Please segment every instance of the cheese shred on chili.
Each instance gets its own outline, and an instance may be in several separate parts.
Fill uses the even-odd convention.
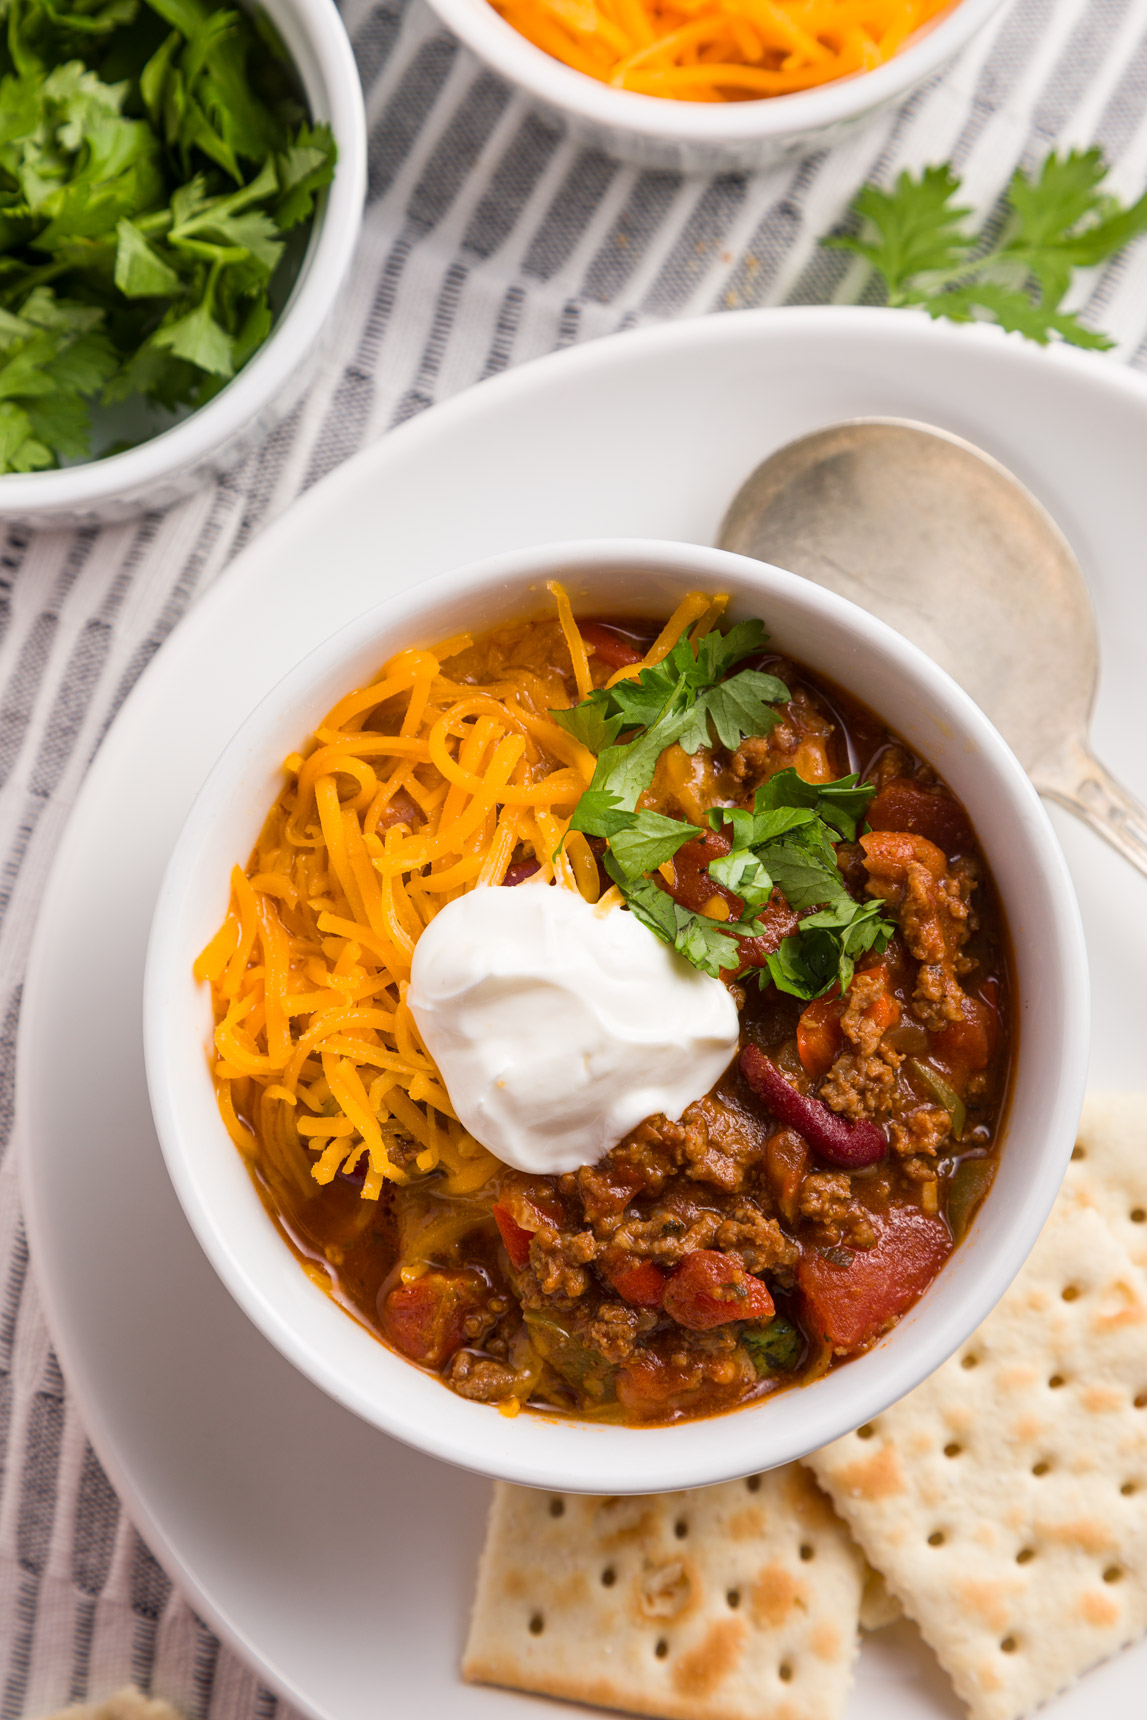
[[[195,977],[211,984],[215,1015],[213,1070],[221,1116],[234,1142],[274,1180],[285,1179],[303,1191],[365,1169],[362,1196],[376,1201],[386,1180],[404,1184],[412,1173],[440,1170],[448,1194],[469,1194],[487,1182],[497,1162],[460,1124],[406,1002],[413,949],[423,927],[449,900],[479,885],[500,885],[517,850],[535,855],[540,878],[596,895],[596,863],[582,837],[559,852],[574,806],[592,777],[596,759],[548,715],[589,691],[588,661],[565,591],[553,583],[559,622],[525,622],[508,631],[497,678],[471,679],[465,672],[471,637],[455,637],[433,650],[405,650],[387,662],[378,680],[341,698],[316,730],[306,751],[285,761],[287,779],[246,868],[234,867],[227,918],[195,962]],[[658,662],[688,627],[714,606],[693,592],[683,600],[646,659]],[[555,632],[572,658],[568,685],[542,666],[552,659]]]
[[[535,45],[571,67],[612,86],[656,96],[695,101],[744,100],[793,93],[872,69],[891,59],[920,28],[951,2],[947,0],[492,0],[502,17]]]

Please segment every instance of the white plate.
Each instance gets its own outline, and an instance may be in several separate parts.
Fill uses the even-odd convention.
[[[1060,521],[1082,557],[1099,613],[1106,670],[1094,736],[1101,756],[1145,798],[1143,642],[1146,638],[1147,387],[1111,360],[1036,348],[990,330],[949,328],[900,311],[800,308],[742,313],[648,329],[571,350],[479,386],[385,438],[318,485],[258,539],[180,627],[138,686],[97,756],[71,820],[46,898],[24,999],[19,1077],[24,1183],[32,1247],[60,1359],[96,1447],[145,1538],[208,1619],[289,1701],[331,1720],[472,1720],[496,1714],[556,1715],[549,1703],[461,1686],[455,1673],[487,1498],[486,1485],[392,1443],[322,1396],[248,1325],[199,1252],[167,1182],[148,1111],[140,1037],[140,983],[151,910],[164,862],[190,801],[219,751],[258,698],[317,640],[390,591],[454,564],[544,539],[632,534],[710,542],[729,496],[751,467],[779,443],[832,420],[869,413],[923,418],[976,441],[1015,470]],[[1142,1065],[1141,975],[1147,968],[1147,883],[1065,816],[1056,819],[1082,900],[1095,988],[1094,1081],[1129,1086]],[[961,1712],[922,1648],[904,1627],[866,1646],[849,1720],[928,1720]],[[1147,1645],[1112,1662],[1048,1711],[1048,1720],[1141,1720]]]

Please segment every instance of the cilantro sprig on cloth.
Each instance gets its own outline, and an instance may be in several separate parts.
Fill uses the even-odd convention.
[[[271,284],[293,233],[311,218],[315,197],[334,172],[335,146],[328,127],[312,126],[286,54],[260,15],[193,0],[12,0],[0,53],[0,471],[33,471],[89,454],[91,405],[139,395],[169,410],[203,404],[251,357],[273,325]]]
[[[861,232],[825,238],[824,246],[846,250],[866,259],[883,279],[890,306],[920,305],[933,317],[963,322],[986,319],[1044,345],[1055,336],[1083,348],[1106,349],[1114,343],[1089,327],[1062,305],[1076,270],[1101,264],[1147,229],[1147,194],[1126,207],[1102,189],[1109,169],[1099,149],[1049,155],[1037,175],[1016,170],[1005,195],[1002,225],[994,238],[990,227],[977,233],[969,227],[970,210],[957,202],[962,184],[948,165],[929,166],[916,176],[903,171],[891,192],[866,185],[851,206],[861,222]]]
[[[593,779],[576,806],[569,827],[609,842],[604,864],[632,911],[647,927],[697,967],[715,977],[742,968],[738,940],[763,937],[766,927],[759,918],[776,887],[796,912],[813,910],[757,971],[784,990],[806,999],[851,980],[855,960],[869,948],[883,949],[893,931],[878,902],[859,904],[848,895],[836,863],[834,841],[852,838],[875,789],[851,775],[828,784],[808,784],[792,769],[779,772],[755,792],[753,809],[715,807],[709,814],[710,826],[732,844],[729,852],[708,861],[708,876],[743,902],[740,919],[716,920],[681,904],[651,876],[686,844],[704,835],[693,825],[638,806],[665,749],[677,743],[689,754],[716,742],[732,752],[746,736],[766,736],[781,719],[776,705],[789,702],[789,690],[776,675],[734,665],[761,652],[768,638],[761,623],[751,620],[693,642],[683,636],[662,663],[592,694],[573,709],[550,712],[556,721],[598,757]]]

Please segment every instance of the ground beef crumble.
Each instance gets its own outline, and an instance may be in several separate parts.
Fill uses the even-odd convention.
[[[799,1208],[801,1216],[815,1222],[821,1230],[825,1245],[836,1245],[842,1242],[855,1249],[868,1249],[876,1242],[876,1232],[870,1215],[862,1205],[853,1198],[851,1178],[847,1173],[816,1172],[805,1177],[800,1193]]]

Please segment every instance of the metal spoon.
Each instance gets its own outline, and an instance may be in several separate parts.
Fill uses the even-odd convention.
[[[891,419],[866,419],[829,426],[786,445],[758,466],[736,494],[719,531],[719,546],[777,564],[849,598],[914,641],[966,689],[1009,742],[1039,791],[1075,812],[1141,871],[1147,874],[1147,811],[1089,751],[1088,727],[1099,675],[1095,620],[1080,566],[1061,531],[1037,501],[1006,468],[968,442],[928,425]]]

